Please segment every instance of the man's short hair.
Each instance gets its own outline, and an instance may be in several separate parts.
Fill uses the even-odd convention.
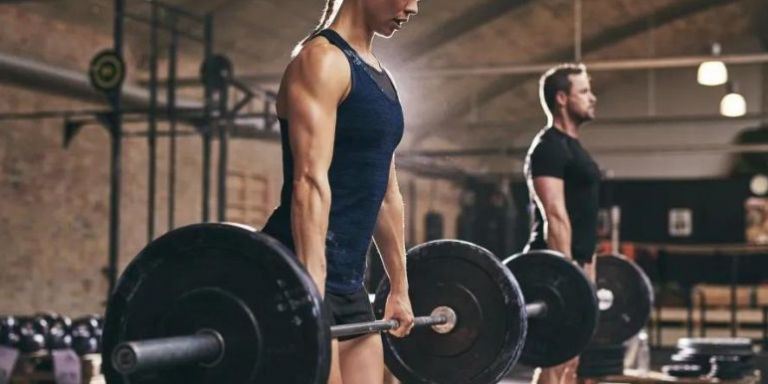
[[[586,68],[584,64],[570,63],[564,63],[549,69],[541,76],[539,84],[540,85],[539,94],[542,107],[546,113],[553,114],[557,109],[556,96],[558,91],[562,91],[567,93],[571,91],[572,83],[569,77],[572,75],[577,75],[582,73],[586,73]]]

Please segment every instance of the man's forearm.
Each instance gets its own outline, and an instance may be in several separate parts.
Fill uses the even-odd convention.
[[[406,258],[404,240],[404,217],[403,200],[399,193],[387,197],[382,204],[377,221],[374,235],[374,239],[381,255],[382,261],[390,282],[390,288],[393,293],[407,293],[408,289],[408,285],[406,269]]]
[[[571,245],[571,230],[570,223],[562,219],[552,218],[548,218],[547,225],[547,242],[548,248],[563,253],[567,258],[572,258]]]

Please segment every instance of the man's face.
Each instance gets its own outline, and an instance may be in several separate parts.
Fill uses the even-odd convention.
[[[590,82],[590,78],[585,71],[580,74],[572,75],[568,76],[572,85],[566,101],[566,111],[573,119],[577,124],[581,124],[593,120],[595,117],[596,96],[592,93]]]

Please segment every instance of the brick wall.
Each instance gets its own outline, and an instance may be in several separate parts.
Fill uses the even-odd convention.
[[[105,128],[95,125],[85,126],[66,150],[62,146],[63,119],[0,121],[0,296],[0,313],[21,314],[50,309],[74,316],[102,311],[108,283],[101,271],[107,264],[109,213],[109,136]],[[108,31],[90,29],[86,26],[63,23],[41,13],[33,13],[14,6],[0,6],[0,51],[83,72],[95,52],[111,45],[112,39]],[[147,243],[147,198],[148,150],[145,138],[126,138],[123,144],[120,237],[120,262],[123,267]],[[400,172],[401,186],[407,205],[415,205],[415,242],[424,241],[424,216],[428,210],[439,211],[445,215],[445,235],[455,237],[455,218],[458,213],[458,187],[444,181],[423,180],[406,172]],[[229,170],[265,179],[267,189],[262,196],[267,206],[275,206],[282,181],[280,145],[275,142],[251,140],[233,140],[230,144]],[[175,226],[199,222],[201,218],[201,141],[199,135],[178,138]],[[0,113],[107,107],[0,83]],[[168,140],[160,137],[158,144],[156,215],[156,237],[167,230],[167,198]],[[137,52],[136,45],[127,45],[126,54],[130,79],[136,77],[146,52]],[[191,75],[197,71],[199,56],[180,57],[180,74]],[[215,218],[217,142],[213,144],[211,219]],[[125,130],[144,130],[147,124],[128,124]],[[249,224],[259,227],[262,223],[256,216]],[[408,183],[415,183],[415,195],[410,195]],[[230,201],[234,201],[237,185],[230,190]]]

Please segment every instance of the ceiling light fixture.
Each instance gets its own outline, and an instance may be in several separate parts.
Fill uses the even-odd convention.
[[[727,93],[722,99],[720,105],[720,114],[727,117],[738,117],[746,115],[746,103],[745,99],[737,90],[735,84],[729,82],[727,88]]]
[[[715,86],[725,84],[728,79],[728,74],[726,66],[722,61],[716,60],[709,61],[706,61],[701,63],[698,68],[697,80],[699,84],[707,86]],[[714,43],[712,46],[712,55],[717,58],[721,52],[721,47],[719,43]]]

